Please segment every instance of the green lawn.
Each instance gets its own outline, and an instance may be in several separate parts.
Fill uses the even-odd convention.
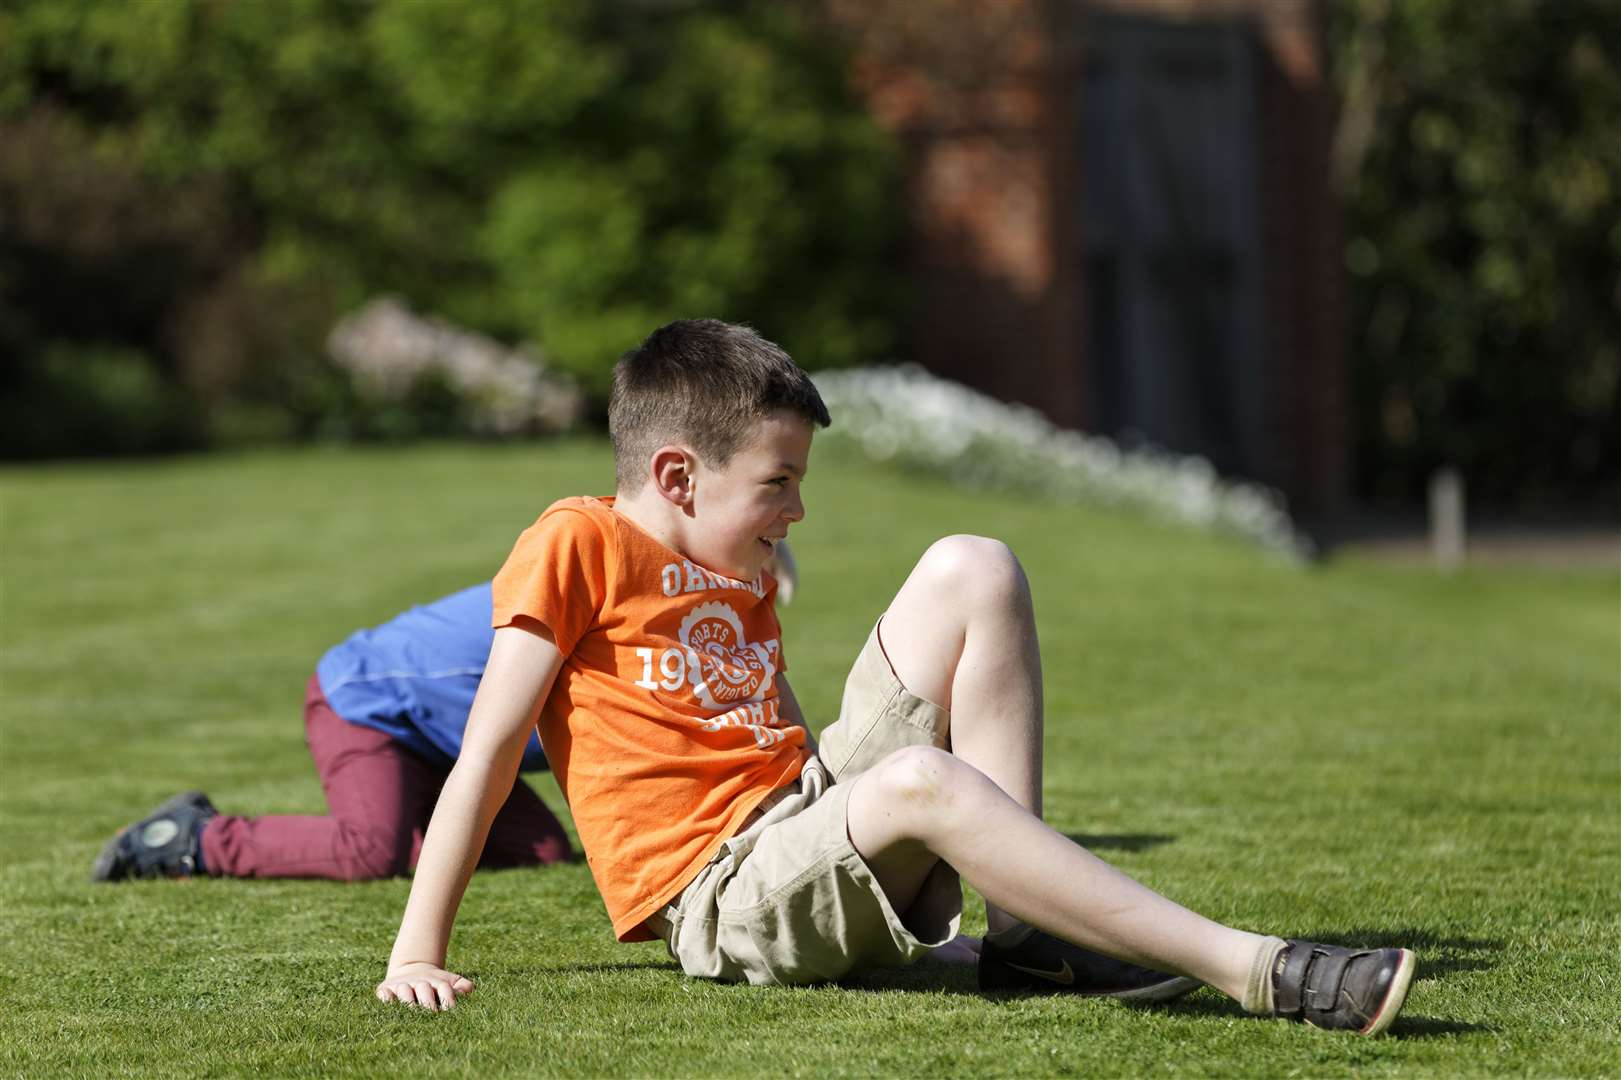
[[[1420,974],[1392,1038],[1364,1040],[1248,1018],[1210,990],[1156,1011],[1078,1000],[978,996],[967,971],[927,966],[819,989],[755,989],[686,980],[656,945],[616,946],[585,868],[479,874],[468,893],[452,958],[481,984],[466,1006],[439,1016],[380,1006],[372,997],[408,886],[206,880],[89,886],[88,863],[112,830],[174,792],[196,785],[234,812],[319,811],[322,797],[301,740],[300,691],[319,653],[353,629],[492,574],[519,530],[556,496],[605,489],[611,469],[602,443],[535,446],[294,452],[0,471],[0,932],[4,945],[0,1069],[5,1075],[772,1074],[1615,1075],[1621,1072],[1621,581],[1615,573],[1471,572],[1448,578],[1363,563],[1294,568],[1242,545],[1102,512],[961,492],[849,462],[818,461],[807,489],[811,516],[795,532],[804,595],[783,617],[796,688],[815,724],[831,717],[847,663],[913,559],[938,534],[971,530],[1006,538],[1025,559],[1037,598],[1048,686],[1047,804],[1052,822],[1160,890],[1221,920],[1268,932],[1417,948]],[[983,925],[971,898],[966,928]]]

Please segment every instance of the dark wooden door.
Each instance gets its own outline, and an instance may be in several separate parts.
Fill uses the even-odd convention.
[[[1204,455],[1224,472],[1255,475],[1263,458],[1261,244],[1256,188],[1254,32],[1247,23],[1168,23],[1132,16],[1089,19],[1081,108],[1084,191],[1079,229],[1086,295],[1086,381],[1095,425],[1118,436],[1141,438],[1179,451]]]

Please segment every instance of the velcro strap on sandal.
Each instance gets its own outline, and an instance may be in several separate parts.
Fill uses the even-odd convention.
[[[1301,1018],[1303,1007],[1303,992],[1312,954],[1310,946],[1303,942],[1289,942],[1275,962],[1275,973],[1273,978],[1274,1012],[1277,1016],[1295,1019]]]
[[[1311,977],[1305,982],[1306,1007],[1318,1011],[1330,1011],[1338,1006],[1345,975],[1348,967],[1355,954],[1349,951],[1317,952],[1315,962],[1312,966]]]

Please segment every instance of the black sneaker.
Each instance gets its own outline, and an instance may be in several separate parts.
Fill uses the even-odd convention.
[[[206,795],[198,790],[178,795],[161,804],[146,817],[120,831],[103,849],[93,864],[91,878],[92,882],[105,882],[131,878],[175,877],[193,874],[197,869],[202,826],[218,812]]]
[[[1329,1029],[1354,1030],[1363,1035],[1378,1035],[1390,1026],[1404,1003],[1416,964],[1415,954],[1407,949],[1356,950],[1290,939],[1273,964],[1272,977],[1275,1015]]]
[[[1203,985],[1194,978],[1176,976],[1132,964],[1068,943],[1038,930],[1017,945],[1002,948],[987,938],[983,942],[978,967],[978,979],[981,990],[1008,990],[1068,993],[1143,1002],[1162,1001],[1181,996]]]

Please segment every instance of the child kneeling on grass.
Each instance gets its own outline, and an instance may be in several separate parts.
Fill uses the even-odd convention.
[[[1165,1000],[1207,983],[1254,1011],[1372,1035],[1389,1027],[1404,1001],[1415,963],[1408,949],[1352,950],[1249,933],[1212,922],[1141,886],[1041,822],[1042,684],[1030,593],[1019,562],[1000,542],[952,536],[929,548],[867,639],[845,686],[840,715],[815,746],[789,685],[765,561],[805,512],[800,496],[815,427],[830,419],[811,381],[782,350],[746,328],[704,319],[665,325],[617,364],[610,407],[617,496],[567,499],[551,506],[521,537],[494,583],[494,641],[460,756],[439,798],[379,999],[447,1009],[474,984],[444,966],[455,911],[536,722],[619,940],[661,939],[689,975],[782,985],[835,979],[856,968],[907,963],[954,939],[962,910],[959,874],[986,897],[988,930],[978,962],[981,987],[1063,991],[1133,1000]]]
[[[377,627],[357,631],[322,655],[305,689],[304,716],[305,737],[329,807],[326,815],[268,815],[253,817],[220,813],[205,793],[195,790],[174,796],[108,840],[91,867],[92,882],[164,877],[313,878],[357,882],[401,875],[413,870],[437,796],[460,750],[468,717],[493,639],[491,583],[486,582],[407,610]],[[479,865],[486,868],[541,866],[574,859],[565,829],[533,789],[518,779],[491,825]],[[768,567],[779,582],[778,602],[788,602],[797,578],[791,551],[785,542],[776,548]],[[520,771],[543,771],[549,768],[537,737],[531,732],[522,756]]]
[[[113,837],[94,860],[90,877],[98,882],[157,877],[318,878],[356,882],[399,875],[413,870],[437,796],[461,747],[468,716],[493,639],[491,585],[487,582],[410,609],[375,627],[358,631],[324,653],[306,687],[304,709],[305,738],[329,805],[327,815],[222,815],[204,792],[193,791],[174,796]],[[546,865],[574,858],[567,834],[551,810],[529,786],[518,779],[493,822],[479,862],[486,869]],[[779,584],[777,601],[789,601],[798,575],[787,542],[778,545],[768,565]],[[537,737],[531,732],[522,756],[520,771],[543,771],[549,768]]]
[[[210,799],[199,790],[175,796],[108,841],[90,872],[94,882],[157,877],[315,878],[345,881],[369,880],[403,874],[413,867],[438,794],[458,753],[492,638],[490,584],[484,583],[407,611],[377,627],[358,631],[323,655],[305,689],[304,712],[305,739],[326,796],[328,814],[245,816],[219,813]],[[574,858],[567,834],[555,815],[526,783],[515,781],[495,816],[480,862],[485,868],[546,865]],[[530,738],[521,755],[524,772],[548,768],[537,738]]]

